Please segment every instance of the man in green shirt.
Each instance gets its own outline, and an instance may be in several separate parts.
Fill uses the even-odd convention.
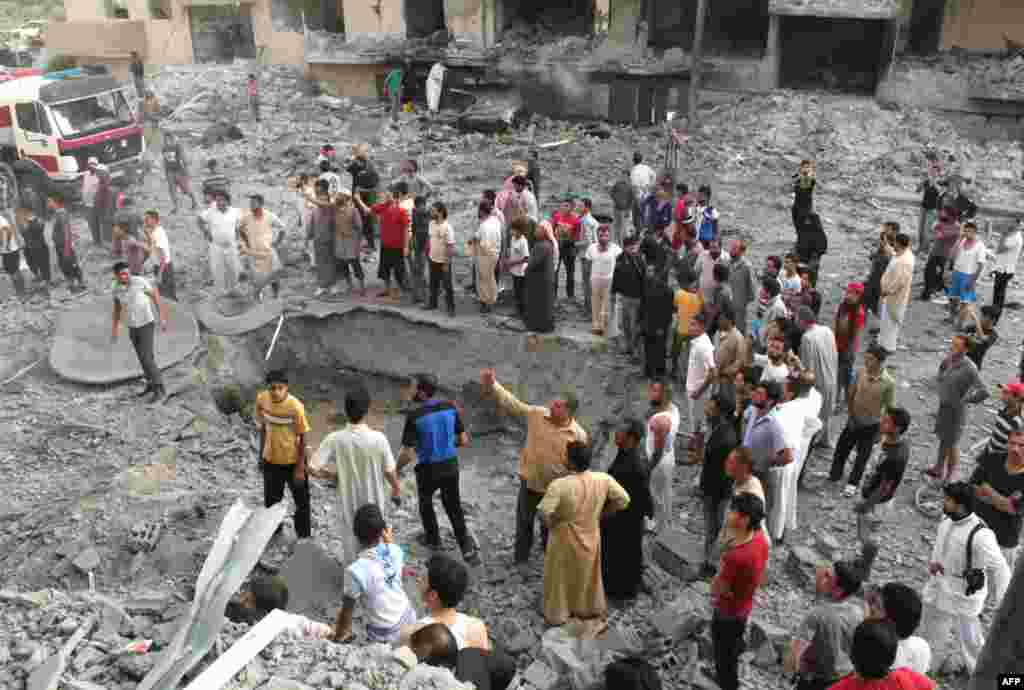
[[[400,65],[392,69],[387,75],[384,82],[385,92],[389,98],[391,103],[391,116],[392,122],[398,123],[398,114],[402,105],[403,88],[407,65]]]

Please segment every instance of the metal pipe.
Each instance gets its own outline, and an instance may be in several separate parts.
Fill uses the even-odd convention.
[[[265,357],[265,361],[269,361],[270,358],[279,336],[282,328],[285,316],[283,312],[280,317],[273,337]]]

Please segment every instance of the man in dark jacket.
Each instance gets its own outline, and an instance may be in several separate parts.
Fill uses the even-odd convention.
[[[703,451],[700,479],[700,488],[703,499],[703,509],[705,525],[705,561],[700,572],[701,577],[708,578],[716,573],[718,539],[733,492],[733,483],[726,473],[725,466],[727,457],[740,444],[733,415],[736,401],[727,394],[718,392],[703,404],[709,431]],[[690,462],[696,462],[699,458],[691,457]]]
[[[673,293],[667,285],[665,273],[655,270],[655,266],[648,266],[644,287],[644,294],[642,305],[645,339],[645,376],[651,379],[663,378],[666,374],[667,356],[667,339],[674,313]]]
[[[798,256],[800,263],[807,265],[810,284],[812,288],[816,288],[821,259],[828,249],[828,240],[819,215],[814,212],[806,212],[798,220],[795,252]]]
[[[625,352],[633,357],[642,329],[640,318],[646,272],[646,267],[643,257],[639,251],[640,243],[636,235],[630,235],[625,239],[624,250],[616,260],[611,289],[613,299],[621,303],[620,320],[621,331],[625,345]]]

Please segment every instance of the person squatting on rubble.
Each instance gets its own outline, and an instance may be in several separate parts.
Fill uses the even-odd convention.
[[[537,508],[551,482],[567,473],[567,447],[572,442],[588,443],[588,435],[574,418],[579,403],[571,392],[561,398],[553,400],[547,407],[522,402],[497,382],[494,369],[483,369],[479,377],[483,393],[494,397],[500,408],[516,416],[525,418],[527,426],[527,439],[520,455],[519,472],[520,485],[517,506],[514,562],[518,565],[528,563],[533,542]],[[548,529],[542,523],[541,530],[542,545],[548,544]]]
[[[279,276],[282,269],[282,265],[277,249],[285,238],[284,225],[277,215],[264,208],[264,197],[259,194],[251,194],[250,199],[250,208],[240,215],[238,230],[240,242],[240,254],[246,261],[254,298],[259,302],[263,301],[265,288],[269,283],[275,299],[279,298],[280,288]]]
[[[394,457],[387,436],[367,425],[367,417],[371,404],[370,394],[362,383],[356,383],[345,392],[344,411],[349,424],[329,434],[322,440],[309,465],[308,472],[311,477],[336,482],[336,533],[340,535],[343,547],[343,557],[347,563],[355,560],[360,550],[354,531],[353,519],[359,507],[371,502],[383,508],[388,505],[388,496],[385,491],[390,486],[390,500],[397,508],[401,503],[401,494]]]
[[[947,643],[952,628],[968,672],[973,673],[985,640],[979,615],[984,607],[991,586],[996,607],[1000,604],[1009,584],[1011,573],[994,534],[975,511],[975,489],[966,482],[954,481],[944,485],[943,519],[939,524],[928,566],[929,577],[922,592],[925,609],[920,635],[930,644],[932,652],[931,672],[940,672],[946,664]]]
[[[273,370],[266,375],[267,390],[257,393],[253,417],[260,435],[260,467],[263,475],[264,495],[264,505],[268,508],[283,500],[285,484],[289,487],[296,507],[294,521],[295,532],[300,539],[310,538],[311,534],[310,492],[306,471],[306,436],[311,429],[307,420],[303,403],[289,393],[287,374],[281,370]]]
[[[114,282],[113,287],[113,304],[111,334],[111,344],[115,343],[119,335],[120,322],[124,321],[129,331],[129,336],[146,379],[146,385],[139,397],[152,393],[150,403],[160,402],[166,395],[161,372],[155,358],[154,350],[156,322],[151,305],[158,309],[160,330],[166,332],[168,325],[166,306],[161,302],[159,291],[144,278],[130,273],[127,262],[119,261],[113,265]]]
[[[549,625],[563,625],[572,617],[583,619],[602,618],[608,613],[601,571],[601,534],[600,525],[602,517],[627,508],[631,499],[621,485],[606,473],[591,471],[592,452],[590,446],[574,441],[567,446],[568,475],[552,480],[536,510],[549,531],[549,541],[545,552],[544,573],[544,618]]]
[[[343,606],[338,610],[334,639],[338,642],[351,642],[355,637],[351,627],[356,604],[362,604],[367,635],[371,642],[394,643],[398,641],[402,627],[415,623],[416,613],[403,587],[402,581],[405,570],[405,551],[393,541],[392,531],[386,522],[379,506],[370,502],[358,508],[353,519],[353,528],[361,549],[358,558],[345,569]]]
[[[240,275],[239,242],[239,230],[241,215],[240,210],[230,205],[231,198],[229,192],[218,190],[213,193],[215,203],[199,215],[197,220],[201,231],[208,243],[209,265],[215,291],[220,295],[237,293]]]
[[[418,542],[431,549],[440,549],[442,545],[433,499],[434,493],[440,491],[441,500],[464,559],[472,566],[480,565],[479,549],[476,540],[468,530],[460,494],[460,470],[456,448],[468,446],[469,437],[464,428],[460,412],[452,401],[441,398],[437,379],[433,374],[423,373],[415,377],[416,389],[413,400],[418,406],[406,416],[396,471],[400,475],[404,467],[415,462],[415,472],[420,515],[424,531]]]

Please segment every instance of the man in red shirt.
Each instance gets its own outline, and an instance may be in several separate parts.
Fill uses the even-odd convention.
[[[408,192],[407,182],[397,181],[391,187],[391,197],[387,200],[369,207],[356,194],[353,198],[360,207],[364,214],[371,214],[379,220],[380,250],[378,277],[384,281],[385,289],[379,296],[397,300],[400,296],[400,290],[406,290],[405,271],[405,258],[408,254],[411,235],[411,220],[409,215],[400,205],[400,201]],[[399,288],[391,289],[391,275],[392,271]]]
[[[714,610],[711,626],[711,632],[714,651],[716,681],[722,690],[739,690],[738,668],[739,657],[743,649],[743,640],[748,619],[752,609],[754,594],[762,582],[769,555],[769,547],[761,526],[765,513],[764,501],[752,493],[740,493],[733,498],[726,521],[727,533],[730,537],[720,561],[719,571],[711,585],[712,606]]]
[[[567,197],[552,215],[550,221],[559,244],[559,264],[555,268],[555,291],[557,296],[558,275],[562,264],[566,270],[566,294],[569,300],[574,300],[574,278],[576,255],[576,244],[580,239],[581,230],[579,217],[573,213],[574,199]]]

